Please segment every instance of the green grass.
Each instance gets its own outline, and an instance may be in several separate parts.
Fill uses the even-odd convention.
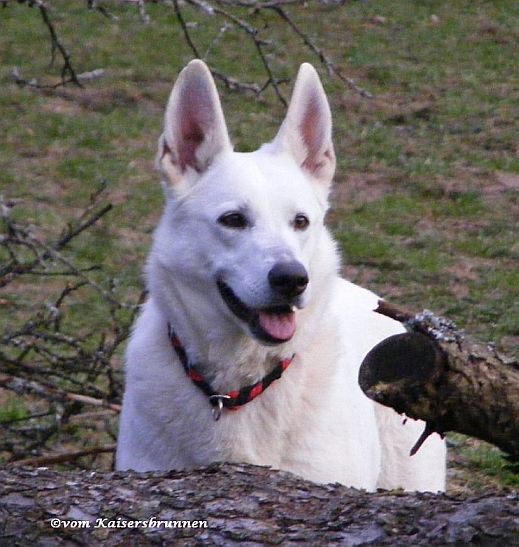
[[[497,341],[507,352],[519,356],[519,191],[499,184],[499,176],[514,177],[519,173],[518,122],[519,3],[504,1],[376,1],[348,3],[334,11],[315,3],[289,10],[293,18],[337,64],[343,72],[375,95],[368,101],[319,68],[333,109],[340,199],[333,204],[332,227],[344,253],[347,276],[402,304],[442,312],[482,339]],[[84,2],[53,1],[51,15],[79,73],[101,67],[107,75],[79,90],[71,86],[50,93],[18,88],[8,74],[15,65],[27,79],[36,77],[53,82],[59,73],[59,58],[51,67],[47,32],[37,11],[15,3],[0,11],[0,131],[3,137],[0,158],[0,194],[23,200],[13,213],[45,228],[46,233],[57,235],[66,220],[75,217],[101,182],[106,181],[115,208],[100,226],[82,235],[70,252],[83,265],[101,264],[105,273],[117,277],[121,291],[136,294],[154,226],[162,209],[162,192],[152,163],[167,97],[178,71],[191,57],[172,9],[149,3],[150,26],[142,25],[136,10],[121,6],[110,7],[119,18],[116,22],[84,9]],[[237,150],[251,150],[274,136],[285,111],[270,88],[261,99],[226,90],[219,84],[228,123]],[[269,53],[278,76],[292,79],[301,61],[320,62],[271,12],[251,20],[271,42]],[[207,57],[214,67],[246,82],[267,79],[250,39],[230,30]],[[9,286],[0,297],[10,303],[0,318],[0,326],[44,303],[54,288],[51,280],[37,292],[28,278],[12,292]],[[105,309],[87,293],[70,308],[71,321],[86,330],[104,324]],[[186,10],[199,51],[205,52],[220,30],[223,21]],[[496,464],[494,469],[507,485],[514,481]],[[290,95],[290,84],[280,85],[285,98]],[[484,473],[494,473],[490,465],[480,464]],[[360,189],[351,182],[361,179]]]
[[[499,486],[504,486],[516,489],[519,485],[519,476],[517,464],[507,459],[505,454],[489,444],[469,438],[459,434],[450,434],[447,441],[456,449],[456,455],[452,468],[453,472],[461,476],[458,487],[461,492],[466,492]]]
[[[26,418],[29,414],[28,410],[26,406],[20,398],[12,396],[9,396],[6,401],[0,408],[0,424],[5,423],[14,422]]]

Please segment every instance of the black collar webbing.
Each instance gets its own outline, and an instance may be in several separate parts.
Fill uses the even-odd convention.
[[[215,421],[220,418],[222,407],[232,410],[236,410],[240,407],[251,401],[262,393],[269,387],[271,383],[280,378],[284,372],[292,362],[295,356],[281,360],[269,373],[258,382],[224,394],[217,393],[198,371],[196,365],[190,362],[184,347],[168,323],[168,334],[172,345],[187,375],[199,389],[206,394],[213,409],[213,414]]]

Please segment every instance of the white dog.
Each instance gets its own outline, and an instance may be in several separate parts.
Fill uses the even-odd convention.
[[[251,154],[233,152],[216,88],[206,64],[195,59],[182,71],[173,89],[166,111],[164,133],[159,142],[158,163],[163,175],[167,200],[165,210],[157,229],[147,267],[147,280],[150,296],[137,320],[127,352],[126,383],[117,454],[117,468],[142,471],[190,468],[218,461],[247,462],[287,470],[316,482],[336,482],[367,489],[402,487],[409,490],[443,490],[445,485],[445,443],[437,436],[430,437],[415,457],[408,454],[423,429],[423,423],[408,420],[366,398],[358,386],[358,370],[363,357],[379,341],[403,330],[400,324],[373,312],[377,296],[338,277],[339,262],[336,246],[323,223],[335,165],[329,106],[317,73],[309,63],[300,68],[287,115],[275,139]]]

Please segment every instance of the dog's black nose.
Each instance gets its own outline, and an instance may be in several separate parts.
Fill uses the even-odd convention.
[[[300,262],[294,261],[282,262],[275,264],[268,274],[268,279],[272,289],[282,296],[292,298],[301,294],[306,288],[309,281],[307,272],[305,268]]]

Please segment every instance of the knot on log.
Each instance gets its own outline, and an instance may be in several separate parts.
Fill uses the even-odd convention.
[[[445,360],[443,354],[431,339],[420,333],[414,332],[394,335],[377,344],[366,356],[359,371],[359,383],[363,391],[371,398],[381,404],[393,407],[397,412],[406,414],[413,418],[418,416],[409,413],[409,407],[424,404],[428,406],[427,413],[437,412],[438,401],[437,396],[437,383],[445,367]]]

